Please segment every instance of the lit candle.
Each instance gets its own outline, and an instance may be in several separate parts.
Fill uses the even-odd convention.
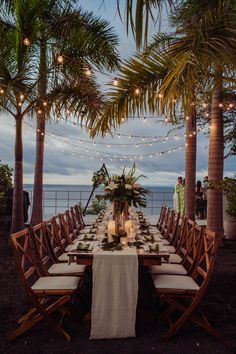
[[[127,220],[125,223],[125,233],[126,231],[128,238],[130,234],[130,230],[133,226],[133,221],[131,220]]]
[[[114,220],[110,220],[110,222],[109,220],[107,226],[108,242],[112,242],[113,240],[112,234],[113,235],[115,235],[115,222]]]

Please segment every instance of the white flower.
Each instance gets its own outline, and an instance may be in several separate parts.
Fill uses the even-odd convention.
[[[125,184],[125,189],[131,190],[132,189],[132,185],[128,184]]]
[[[134,183],[133,186],[134,189],[140,189],[141,187],[141,185],[137,183]]]
[[[106,187],[105,189],[108,190],[113,190],[117,189],[118,186],[117,185],[114,181],[111,181]]]

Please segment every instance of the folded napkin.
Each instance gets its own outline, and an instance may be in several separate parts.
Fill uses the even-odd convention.
[[[115,338],[120,338],[135,337],[136,310],[138,293],[138,256],[135,248],[125,248],[124,250],[111,252],[107,251],[100,251],[94,254],[93,263],[93,280],[92,303],[92,315],[90,339]]]

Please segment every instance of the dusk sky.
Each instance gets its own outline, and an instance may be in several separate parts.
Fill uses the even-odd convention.
[[[146,185],[171,185],[175,183],[178,175],[184,175],[184,130],[179,130],[171,134],[172,138],[164,142],[157,142],[157,140],[164,140],[163,136],[173,127],[160,121],[161,117],[143,119],[139,118],[131,119],[115,132],[114,136],[103,139],[96,137],[94,141],[90,141],[85,131],[69,122],[61,122],[57,124],[48,123],[47,128],[45,154],[45,165],[44,184],[90,184],[93,173],[101,167],[102,163],[106,163],[109,173],[120,173],[124,165],[129,169],[135,161],[137,168],[137,174],[144,174],[149,178],[143,181]],[[97,15],[109,20],[120,38],[120,44],[119,49],[121,57],[125,59],[135,51],[135,45],[132,36],[127,37],[125,26],[121,21],[116,11],[117,0],[83,0],[78,2],[84,9],[91,10]],[[27,118],[25,122],[23,131],[24,151],[24,184],[33,183],[33,179],[35,152],[35,120]],[[0,148],[0,158],[2,163],[7,163],[14,168],[14,127],[15,123],[12,117],[1,113]],[[197,179],[202,179],[207,173],[208,145],[208,136],[203,133],[198,134]],[[225,160],[225,175],[231,176],[235,170],[235,157]],[[112,80],[100,73],[98,80],[106,90],[106,83]],[[123,158],[128,155],[137,155],[132,160]],[[164,19],[163,29],[167,29],[167,23]],[[168,152],[159,157],[155,153]],[[136,135],[138,138],[130,138],[129,135]],[[116,75],[111,73],[110,78]],[[50,135],[54,133],[55,139]],[[174,152],[168,150],[178,149]],[[125,138],[122,134],[126,134]]]

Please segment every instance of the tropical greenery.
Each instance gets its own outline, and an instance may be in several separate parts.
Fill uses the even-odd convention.
[[[226,197],[227,202],[226,205],[226,211],[228,215],[235,218],[236,216],[236,178],[233,178],[225,177],[223,181],[217,182],[211,182],[210,180],[209,187],[210,189],[215,190],[219,190],[223,191],[223,192]]]
[[[212,112],[210,119],[211,128],[210,133],[208,174],[210,179],[220,182],[223,178],[224,140],[223,135],[224,130],[223,123],[223,97],[224,87],[235,86],[234,76],[236,52],[235,40],[236,30],[236,10],[235,1],[212,0],[204,1],[184,0],[175,2],[175,6],[170,18],[170,22],[175,30],[170,34],[162,34],[158,33],[144,51],[124,63],[118,77],[118,87],[112,87],[110,108],[104,117],[97,121],[94,127],[94,132],[119,126],[129,114],[142,114],[147,111],[166,114],[175,123],[177,114],[182,108],[186,121],[186,132],[188,137],[190,131],[194,131],[196,136],[196,108],[206,93],[210,96]],[[196,145],[193,141],[195,137],[186,141],[186,185],[191,187],[186,193],[186,199],[194,211],[194,191],[195,177]],[[222,197],[220,191],[213,190],[209,192],[208,207],[208,227],[222,235],[223,228],[222,207]],[[152,1],[147,2],[152,6]]]
[[[140,178],[145,176],[141,175],[137,177],[135,177],[136,168],[134,164],[130,171],[126,172],[124,167],[121,175],[113,175],[107,179],[105,183],[104,194],[102,195],[98,195],[95,197],[99,200],[108,200],[112,202],[116,201],[123,202],[127,201],[129,205],[133,205],[135,207],[146,207],[147,203],[146,198],[148,191],[144,188],[137,182]]]
[[[5,215],[6,213],[6,207],[8,202],[7,197],[8,192],[12,187],[12,172],[13,170],[6,164],[4,164],[0,163],[0,216]],[[5,220],[1,220],[2,224],[4,221]]]
[[[75,1],[19,0],[1,2],[0,23],[1,42],[0,47],[1,58],[0,69],[0,83],[2,96],[0,100],[0,109],[14,116],[16,123],[15,156],[15,173],[13,202],[12,233],[23,228],[23,161],[22,124],[23,118],[27,115],[37,115],[37,136],[35,182],[35,191],[33,213],[34,222],[42,221],[43,150],[46,118],[68,116],[68,111],[86,125],[98,115],[104,106],[105,100],[93,75],[86,75],[86,71],[91,64],[99,68],[113,69],[117,67],[119,59],[116,49],[117,38],[107,22],[95,17],[91,14],[72,6]],[[57,60],[58,56],[62,52],[66,65],[60,65]]]

